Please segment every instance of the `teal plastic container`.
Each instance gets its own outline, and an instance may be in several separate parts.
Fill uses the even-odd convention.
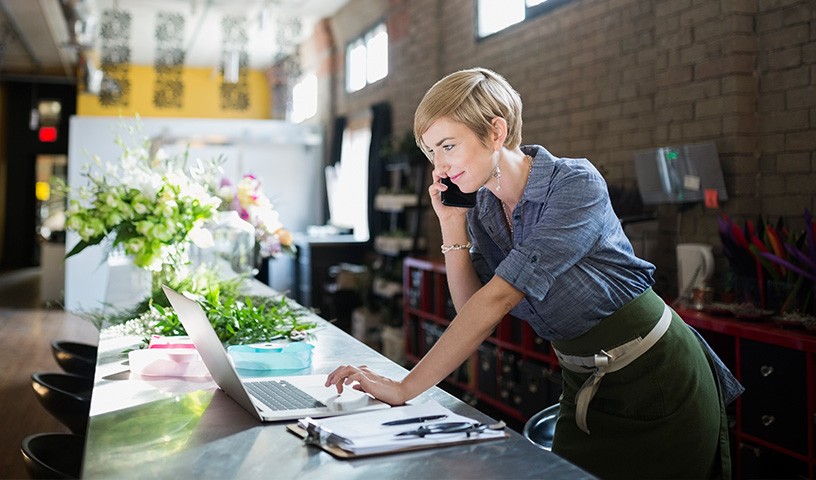
[[[303,342],[276,342],[263,344],[235,345],[228,347],[228,352],[232,358],[237,369],[241,370],[262,371],[291,370],[298,370],[310,367],[312,355],[313,345]]]

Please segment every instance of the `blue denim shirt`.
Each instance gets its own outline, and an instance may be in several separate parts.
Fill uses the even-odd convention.
[[[525,294],[525,299],[510,313],[529,322],[538,335],[547,340],[576,338],[648,289],[653,283],[654,265],[636,257],[611,205],[605,180],[587,159],[556,158],[541,146],[524,146],[522,151],[533,157],[532,171],[522,197],[512,213],[513,231],[512,245],[499,199],[486,189],[479,190],[477,206],[468,213],[468,223],[472,242],[471,257],[480,278],[485,284],[495,273]]]
[[[533,165],[525,191],[512,213],[513,231],[512,243],[500,202],[488,189],[479,189],[476,206],[468,214],[468,227],[472,243],[471,258],[482,283],[486,283],[496,274],[524,293],[525,297],[510,313],[528,322],[539,336],[548,340],[571,339],[581,335],[653,285],[654,265],[635,256],[632,248],[612,207],[605,180],[587,159],[557,158],[540,145],[522,146],[524,153],[533,157]],[[715,366],[726,405],[745,390],[700,335],[692,329],[705,346]]]

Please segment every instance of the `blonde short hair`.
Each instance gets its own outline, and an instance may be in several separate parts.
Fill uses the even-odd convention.
[[[428,90],[416,110],[414,121],[414,133],[417,144],[431,161],[430,148],[422,142],[421,137],[437,119],[447,117],[468,127],[486,146],[492,129],[491,123],[494,118],[501,117],[507,122],[507,135],[504,145],[512,150],[521,144],[522,104],[520,96],[502,76],[486,68],[473,68],[452,73],[440,80]]]

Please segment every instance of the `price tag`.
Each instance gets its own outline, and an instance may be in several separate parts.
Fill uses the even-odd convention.
[[[712,209],[716,209],[719,207],[718,202],[718,191],[715,189],[706,189],[704,192],[704,199],[706,208]]]

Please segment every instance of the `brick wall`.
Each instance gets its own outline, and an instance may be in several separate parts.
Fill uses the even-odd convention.
[[[659,243],[653,262],[659,267],[658,287],[674,291],[676,242],[707,242],[719,249],[716,219],[720,210],[738,219],[783,216],[794,226],[800,225],[803,208],[816,209],[816,2],[809,0],[628,0],[604,1],[576,0],[480,41],[475,38],[474,0],[352,0],[330,20],[336,57],[331,103],[336,114],[351,115],[381,101],[391,102],[396,133],[411,129],[414,109],[426,90],[443,75],[462,68],[482,66],[501,72],[518,90],[524,101],[524,142],[541,144],[557,155],[587,157],[603,171],[611,186],[636,188],[632,153],[643,148],[714,140],[719,152],[729,198],[715,211],[698,204],[682,210],[674,206],[659,206]],[[351,95],[344,92],[343,54],[346,44],[382,19],[387,19],[390,37],[388,78]],[[431,212],[426,227],[431,246],[438,244],[438,226]],[[725,270],[724,260],[719,258],[719,271]]]

